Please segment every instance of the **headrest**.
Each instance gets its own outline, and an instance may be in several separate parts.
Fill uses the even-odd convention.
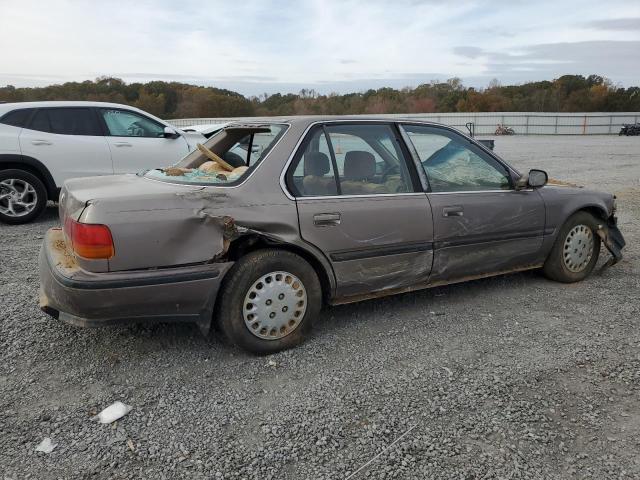
[[[329,159],[327,155],[321,152],[317,151],[314,151],[305,153],[304,158],[304,174],[309,175],[322,176],[326,174],[330,171],[330,164]]]
[[[371,178],[375,175],[375,158],[370,152],[364,151],[348,151],[345,156],[344,163],[344,178],[347,180],[363,180]]]

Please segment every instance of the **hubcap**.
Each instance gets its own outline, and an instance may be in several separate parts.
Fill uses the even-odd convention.
[[[280,339],[290,334],[298,327],[304,316],[307,306],[307,294],[303,284],[298,277],[290,273],[282,271],[276,271],[264,275],[254,282],[246,294],[243,307],[243,315],[245,323],[249,331],[258,338],[272,340]]]
[[[21,179],[6,179],[0,182],[0,213],[12,217],[19,217],[24,216],[30,213],[35,209],[38,200],[35,188],[29,183]]]
[[[594,243],[594,239],[592,231],[588,226],[582,225],[577,225],[571,229],[564,242],[563,259],[566,267],[571,271],[575,273],[580,272],[588,265],[593,255]]]

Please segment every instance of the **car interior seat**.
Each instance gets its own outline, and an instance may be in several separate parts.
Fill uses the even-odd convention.
[[[333,176],[324,176],[331,171],[328,155],[318,151],[312,152],[306,152],[304,158],[304,173],[303,184],[304,194],[309,196],[318,195],[333,195],[337,194],[335,180]]]
[[[366,194],[389,193],[387,187],[383,184],[374,183],[369,181],[375,177],[376,169],[375,158],[370,152],[353,150],[346,153],[344,160],[344,174],[340,183],[343,194]]]

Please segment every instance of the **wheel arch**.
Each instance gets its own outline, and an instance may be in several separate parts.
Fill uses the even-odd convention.
[[[249,234],[238,238],[231,242],[227,251],[227,256],[229,260],[236,261],[248,253],[261,249],[278,249],[288,251],[298,255],[308,262],[316,272],[322,288],[322,297],[324,302],[331,298],[335,289],[335,280],[330,266],[326,260],[324,262],[316,256],[317,254],[306,249],[301,246],[282,241],[269,237],[257,234]]]
[[[587,205],[577,209],[573,212],[571,214],[567,219],[580,211],[584,211],[593,215],[593,216],[606,222],[609,216],[607,210],[603,206],[595,204],[590,204],[592,205]]]
[[[38,177],[43,183],[47,191],[48,198],[56,202],[59,191],[51,174],[47,167],[40,161],[32,157],[15,154],[0,154],[0,170],[13,169],[17,169],[26,171]]]

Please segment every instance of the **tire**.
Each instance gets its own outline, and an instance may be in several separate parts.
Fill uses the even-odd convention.
[[[564,283],[571,283],[583,280],[590,274],[597,263],[601,245],[600,237],[596,233],[600,222],[592,215],[584,211],[580,211],[571,216],[562,227],[551,251],[544,264],[543,271],[547,278]]]
[[[0,170],[0,222],[11,224],[24,224],[32,221],[42,214],[46,207],[48,198],[46,189],[42,181],[37,177],[31,173],[20,169],[9,169],[5,170]]]
[[[318,276],[312,266],[301,257],[288,251],[273,249],[266,249],[252,252],[240,258],[227,273],[223,283],[215,313],[218,328],[227,340],[245,350],[257,354],[267,354],[291,348],[301,343],[309,333],[321,307],[322,299],[321,287]]]

